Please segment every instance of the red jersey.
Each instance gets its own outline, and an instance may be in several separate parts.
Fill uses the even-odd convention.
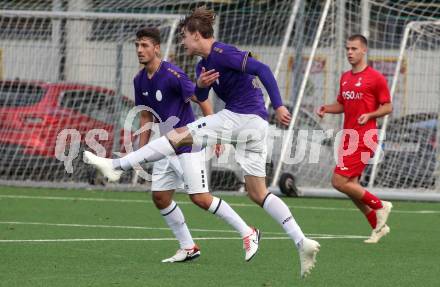
[[[369,66],[368,66],[362,71],[354,74],[351,70],[344,73],[340,79],[340,86],[337,101],[344,106],[344,129],[355,129],[361,136],[368,130],[377,128],[376,119],[371,119],[364,125],[358,124],[358,118],[363,114],[373,112],[377,110],[381,104],[389,103],[391,100],[385,77],[381,73]]]

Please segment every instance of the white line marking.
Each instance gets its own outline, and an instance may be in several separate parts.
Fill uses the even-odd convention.
[[[96,225],[78,224],[56,223],[31,222],[7,221],[0,221],[0,224],[21,225],[39,225],[46,226],[69,227],[92,228],[101,228],[128,229],[151,230],[164,230],[169,231],[169,228],[154,227],[138,226],[130,226],[108,225]],[[206,232],[229,233],[238,233],[233,230],[225,230],[205,229],[191,228],[191,232]],[[338,237],[342,237],[342,238],[347,236],[351,237],[355,237],[359,235],[346,235],[324,234],[318,234],[315,233],[306,235],[310,236],[315,236]],[[262,234],[281,235],[285,235],[285,232],[275,232],[263,231]]]
[[[37,196],[12,195],[0,195],[0,198],[23,199],[29,199],[52,200],[77,201],[84,201],[107,202],[133,203],[152,204],[152,200],[143,200],[121,199],[92,198],[70,197]],[[326,210],[339,211],[359,211],[355,208],[344,208],[330,207],[308,206],[296,206],[288,206],[289,208],[296,209]],[[395,213],[418,214],[440,214],[440,210],[418,210],[414,211],[406,210],[397,210],[394,208],[392,212]],[[230,206],[241,207],[260,207],[255,204],[237,203],[229,203]],[[194,203],[187,201],[178,201],[178,205],[179,204],[183,205],[186,204],[190,205]]]
[[[69,239],[63,238],[65,239],[22,239],[4,240],[0,240],[0,243],[46,243],[69,242],[82,242],[115,241],[176,241],[176,238],[67,238]],[[338,236],[315,236],[309,238],[318,239],[363,239],[368,237],[362,236],[346,236],[342,237]],[[242,240],[241,238],[233,237],[197,237],[192,239],[197,241],[204,240]],[[292,240],[288,237],[264,237],[263,240]]]
[[[5,221],[1,221],[0,224],[6,224],[29,225],[39,225],[50,226],[73,227],[96,228],[106,228],[125,229],[129,229],[152,230],[164,230],[169,231],[169,228],[154,227],[138,226],[130,226],[108,225],[97,225],[77,224],[55,223],[30,222]],[[191,228],[191,231],[198,232],[209,232],[232,233],[238,233],[233,230],[223,230],[203,229]],[[279,232],[264,232],[269,234],[286,234]]]

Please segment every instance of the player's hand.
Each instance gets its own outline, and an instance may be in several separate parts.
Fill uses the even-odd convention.
[[[223,153],[225,148],[224,147],[224,146],[220,144],[216,144],[214,147],[214,152],[217,158],[219,158],[222,153]]]
[[[367,123],[370,119],[370,115],[368,114],[362,114],[358,119],[358,123],[361,125],[363,125]]]
[[[216,72],[215,69],[212,69],[208,71],[206,71],[205,67],[202,67],[202,70],[200,75],[198,79],[197,80],[197,86],[200,88],[207,88],[211,86],[219,77],[220,76],[219,72]]]
[[[291,120],[291,115],[290,113],[285,106],[281,106],[277,108],[275,112],[276,112],[276,117],[277,121],[283,125],[288,126]]]
[[[316,110],[316,114],[321,118],[323,118],[326,112],[325,110],[325,106],[321,106]]]

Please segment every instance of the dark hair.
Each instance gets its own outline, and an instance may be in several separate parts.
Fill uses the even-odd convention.
[[[179,26],[179,31],[183,32],[183,28],[191,33],[199,32],[203,38],[207,39],[213,37],[214,33],[213,27],[216,15],[214,11],[207,9],[206,6],[202,6],[195,9],[188,15],[180,21]]]
[[[153,43],[157,45],[160,44],[161,40],[160,36],[160,32],[158,28],[148,27],[147,28],[143,28],[137,31],[136,34],[136,38],[139,39],[146,37],[146,38],[150,38],[153,42]]]
[[[355,35],[351,35],[348,39],[348,41],[351,41],[358,40],[367,47],[368,47],[368,43],[367,38],[360,34],[353,34]]]

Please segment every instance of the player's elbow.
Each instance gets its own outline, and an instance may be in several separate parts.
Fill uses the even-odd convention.
[[[191,101],[197,104],[200,104],[201,103],[194,94],[190,99]]]
[[[391,103],[387,103],[385,106],[385,111],[387,115],[392,113],[393,109],[393,105]]]

